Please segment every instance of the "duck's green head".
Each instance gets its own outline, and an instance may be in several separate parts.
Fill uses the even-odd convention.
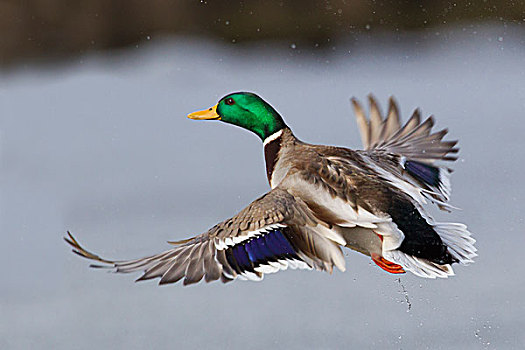
[[[236,125],[251,131],[258,135],[263,141],[269,136],[277,132],[286,126],[282,118],[275,109],[261,98],[255,94],[247,92],[232,93],[222,98],[216,105],[205,110],[192,113],[187,118],[199,120],[217,120]]]

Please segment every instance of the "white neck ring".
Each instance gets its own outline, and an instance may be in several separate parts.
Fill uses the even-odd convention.
[[[269,143],[275,140],[281,136],[283,132],[283,129],[282,129],[272,134],[266,138],[263,142],[263,146],[265,146]]]

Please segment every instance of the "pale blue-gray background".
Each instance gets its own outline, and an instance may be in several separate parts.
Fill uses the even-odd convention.
[[[523,182],[525,95],[525,32],[518,28],[496,25],[449,28],[411,36],[358,37],[356,41],[339,43],[327,53],[291,45],[223,46],[190,38],[166,41],[157,37],[134,48],[107,55],[90,55],[59,65],[26,66],[0,73],[0,262],[3,270],[0,285],[0,349],[290,348],[515,349],[525,344],[523,306],[524,189]],[[61,238],[70,229],[84,245],[108,258],[135,258],[168,248],[164,241],[182,239],[201,232],[232,215],[268,189],[260,141],[251,133],[217,122],[197,122],[186,119],[186,113],[211,106],[225,93],[240,90],[256,91],[279,110],[298,137],[310,142],[360,147],[360,141],[348,98],[355,96],[362,100],[372,91],[385,106],[391,93],[399,100],[404,121],[415,107],[421,107],[424,115],[436,114],[438,128],[450,127],[450,139],[460,139],[460,159],[454,166],[452,204],[464,209],[450,214],[436,213],[438,221],[465,221],[476,237],[480,255],[473,266],[456,268],[457,276],[446,280],[423,280],[412,275],[394,276],[383,272],[362,255],[347,251],[347,273],[328,274],[291,270],[266,277],[263,282],[158,287],[155,282],[133,283],[134,276],[118,276],[88,269],[88,262],[72,254]]]

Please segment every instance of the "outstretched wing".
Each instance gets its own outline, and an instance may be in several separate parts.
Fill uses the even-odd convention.
[[[174,283],[184,278],[184,285],[195,283],[203,279],[208,282],[220,279],[223,283],[239,278],[244,279],[261,280],[265,273],[270,273],[289,268],[301,268],[322,270],[332,272],[334,264],[341,270],[345,269],[344,257],[339,246],[347,243],[340,235],[330,230],[327,225],[319,221],[301,199],[295,197],[283,189],[275,188],[251,204],[232,218],[216,225],[206,232],[193,238],[177,242],[171,242],[175,247],[162,253],[134,260],[116,261],[104,259],[84,249],[69,232],[65,240],[73,247],[73,251],[81,256],[104,264],[90,266],[112,268],[115,272],[124,273],[143,271],[143,275],[138,280],[160,278],[159,284]]]
[[[414,193],[417,201],[424,204],[424,199],[420,195],[427,198],[436,203],[442,208],[450,207],[446,204],[450,195],[450,177],[451,169],[437,165],[435,161],[454,161],[458,158],[454,155],[460,150],[456,147],[457,141],[442,141],[447,132],[447,128],[437,132],[431,132],[435,119],[431,116],[421,123],[421,113],[419,109],[415,110],[409,120],[402,126],[400,120],[399,110],[395,101],[391,96],[387,114],[384,119],[374,96],[369,96],[370,111],[368,119],[364,110],[356,99],[352,100],[365,151],[364,153],[370,155],[369,159],[380,173],[387,176],[391,182],[409,193]]]
[[[460,150],[455,147],[458,141],[441,141],[449,130],[445,129],[432,133],[432,128],[435,122],[433,116],[428,117],[425,121],[421,123],[421,113],[419,109],[416,109],[409,120],[401,127],[399,108],[393,97],[389,98],[389,103],[387,115],[384,119],[376,100],[371,94],[369,97],[370,111],[368,120],[363,109],[357,100],[353,97],[352,102],[356,116],[362,139],[363,146],[365,150],[383,151],[391,153],[401,154],[408,159],[418,160],[428,163],[432,163],[438,160],[445,160],[454,161],[458,158],[450,154],[456,153]]]

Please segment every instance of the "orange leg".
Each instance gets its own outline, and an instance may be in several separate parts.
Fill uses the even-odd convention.
[[[401,266],[385,259],[383,257],[376,253],[372,253],[372,259],[374,262],[376,264],[381,268],[386,271],[390,273],[397,274],[405,273],[405,272]]]

